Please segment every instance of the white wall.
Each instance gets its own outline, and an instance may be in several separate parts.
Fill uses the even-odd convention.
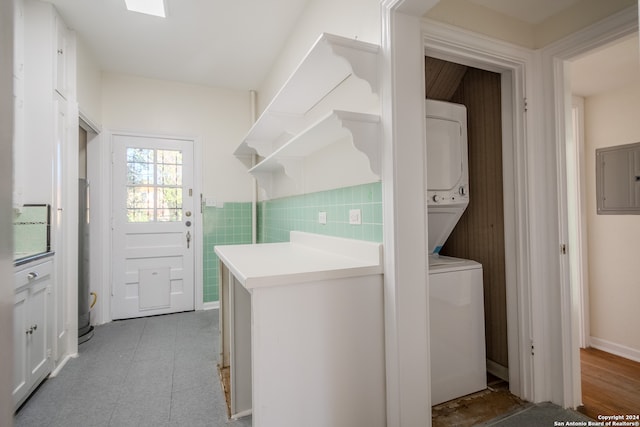
[[[288,36],[287,41],[265,80],[258,89],[258,111],[262,112],[320,35],[324,32],[378,44],[380,44],[380,5],[379,0],[310,0],[290,35]]]
[[[88,48],[80,37],[77,37],[77,54],[76,58],[77,62],[77,98],[80,112],[96,124],[100,125],[102,112],[101,97],[101,70],[94,58],[93,54]]]
[[[203,179],[203,193],[207,200],[214,200],[218,202],[245,202],[251,200],[251,180],[245,166],[232,155],[250,125],[250,101],[248,92],[223,89],[109,73],[102,73],[102,124],[104,129],[197,138],[202,145],[203,157],[195,161],[202,161]]]
[[[585,143],[587,190],[588,252],[590,312],[590,320],[591,336],[632,349],[640,353],[640,319],[637,315],[638,310],[637,303],[640,299],[640,264],[638,260],[638,243],[640,239],[640,218],[635,215],[596,215],[595,176],[595,148],[640,142],[640,79],[636,83],[602,94],[586,98],[585,103]]]

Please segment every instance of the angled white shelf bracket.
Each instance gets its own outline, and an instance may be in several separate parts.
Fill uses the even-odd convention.
[[[355,148],[365,154],[368,158],[371,171],[380,177],[380,118],[376,115],[335,110],[294,137],[248,171],[258,180],[260,186],[269,194],[271,189],[272,174],[281,170],[296,183],[298,191],[303,190],[304,176],[304,159],[317,151],[343,139],[350,137]]]
[[[319,38],[250,130],[234,153],[237,157],[250,154],[258,154],[263,157],[267,157],[281,146],[281,142],[289,140],[291,136],[299,133],[309,125],[309,120],[305,115],[346,80],[351,77],[366,81],[369,88],[369,95],[378,91],[378,58],[379,46],[369,43],[324,33]]]

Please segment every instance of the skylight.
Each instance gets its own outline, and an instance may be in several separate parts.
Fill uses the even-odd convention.
[[[166,17],[164,0],[125,0],[126,6],[128,10],[141,13],[164,18]]]

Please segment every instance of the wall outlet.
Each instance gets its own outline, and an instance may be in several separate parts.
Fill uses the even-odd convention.
[[[318,222],[321,224],[326,224],[327,222],[327,213],[323,211],[318,213]]]
[[[361,214],[361,210],[359,209],[352,209],[350,210],[349,211],[349,224],[356,225],[360,225],[362,222]]]

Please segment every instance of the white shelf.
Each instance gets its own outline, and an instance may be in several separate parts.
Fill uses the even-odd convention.
[[[367,155],[371,171],[376,175],[380,175],[379,123],[381,119],[376,115],[335,110],[330,113],[291,139],[255,166],[248,171],[255,176],[260,186],[270,195],[272,188],[272,174],[281,170],[299,186],[304,182],[304,159],[323,148],[346,138],[350,138],[355,148]]]
[[[262,157],[268,157],[284,143],[309,126],[310,117],[306,114],[347,80],[353,78],[366,82],[369,97],[378,89],[378,56],[379,46],[369,43],[324,33],[319,38],[250,130],[234,153],[238,158],[257,154]],[[352,99],[361,97],[355,95]],[[339,109],[343,106],[333,106]]]

